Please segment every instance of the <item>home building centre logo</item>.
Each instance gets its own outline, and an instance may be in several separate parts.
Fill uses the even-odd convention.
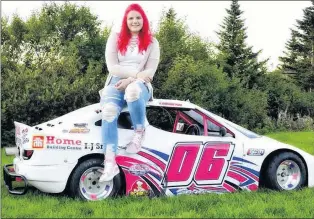
[[[32,144],[32,148],[44,148],[44,136],[33,136]]]

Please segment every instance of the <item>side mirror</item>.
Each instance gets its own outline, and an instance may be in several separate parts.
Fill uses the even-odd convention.
[[[227,133],[227,129],[224,127],[220,127],[219,132],[222,137],[224,137]]]

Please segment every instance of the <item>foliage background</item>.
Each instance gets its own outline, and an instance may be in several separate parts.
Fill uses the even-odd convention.
[[[219,31],[220,43],[216,44],[203,39],[197,34],[189,31],[184,19],[178,17],[173,7],[161,14],[157,30],[153,33],[159,42],[161,49],[161,59],[153,81],[155,98],[189,100],[229,120],[262,134],[275,131],[292,130],[313,130],[314,103],[313,87],[314,63],[313,59],[314,49],[314,6],[304,9],[304,17],[292,32],[292,38],[287,43],[285,56],[281,57],[282,63],[281,67],[272,72],[268,72],[265,66],[266,60],[258,61],[258,56],[261,51],[254,53],[251,46],[246,44],[246,30],[238,1],[232,0],[223,22]],[[104,85],[108,72],[105,61],[104,54],[106,43],[111,27],[100,28],[100,22],[88,7],[75,5],[68,2],[60,5],[51,2],[43,5],[42,9],[24,21],[16,14],[11,20],[1,17],[1,101],[2,147],[14,144],[14,120],[31,126],[44,122],[85,106],[99,102],[99,91]],[[287,70],[295,72],[292,77],[286,75]]]

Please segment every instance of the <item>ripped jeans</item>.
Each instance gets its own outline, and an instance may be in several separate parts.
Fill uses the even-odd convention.
[[[101,97],[100,104],[102,111],[102,125],[101,129],[104,152],[105,152],[107,147],[112,147],[112,151],[116,154],[118,143],[118,127],[117,123],[121,110],[127,105],[131,118],[134,129],[140,129],[144,128],[144,125],[146,113],[146,104],[151,97],[151,93],[143,82],[138,80],[133,82],[128,85],[124,92],[116,89],[115,84],[121,79],[117,77],[112,77],[110,83],[106,86],[102,92]]]

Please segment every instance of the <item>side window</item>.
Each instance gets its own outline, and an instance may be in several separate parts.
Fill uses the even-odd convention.
[[[118,119],[118,128],[125,129],[133,129],[132,124],[131,118],[129,112],[124,112],[120,113],[120,115]],[[95,122],[95,126],[101,126],[102,124],[102,120],[99,120]]]
[[[185,117],[185,125],[184,125],[186,129],[185,129],[183,134],[192,135],[204,135],[203,118],[202,116],[193,110],[192,109],[190,110],[186,110],[182,111],[183,115],[179,115]],[[178,132],[178,131],[176,132],[181,133],[183,132]],[[181,119],[182,118],[180,118],[179,123]]]
[[[193,121],[193,123],[197,124],[201,130],[200,132],[202,136],[206,134],[206,130],[204,130],[204,125],[205,125],[204,121],[204,117],[199,112],[192,110],[188,110],[190,111],[183,111],[183,113],[189,116]],[[207,135],[210,136],[226,136],[222,134],[222,131],[220,127],[215,122],[208,118],[206,118],[205,121],[206,121],[207,129]],[[229,135],[227,136],[231,136],[233,135]]]
[[[214,123],[207,119],[206,121],[207,121],[208,136],[220,136],[220,127],[215,124]]]
[[[175,110],[167,108],[161,107],[148,107],[146,110],[147,113],[146,116],[149,123],[151,125],[157,128],[165,131],[172,132],[176,115],[176,114]]]

